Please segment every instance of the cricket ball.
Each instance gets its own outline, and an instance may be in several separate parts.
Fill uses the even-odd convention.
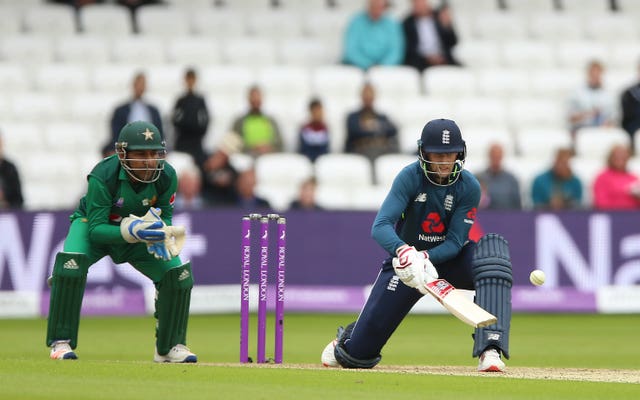
[[[538,286],[543,285],[545,281],[545,274],[542,270],[536,269],[537,270],[533,270],[530,274],[530,281],[533,285]]]

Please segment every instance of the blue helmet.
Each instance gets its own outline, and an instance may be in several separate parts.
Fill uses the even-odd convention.
[[[425,174],[426,178],[434,184],[440,186],[447,186],[452,184],[457,181],[463,169],[466,158],[466,145],[462,137],[460,129],[454,121],[447,119],[435,119],[428,122],[422,130],[421,137],[418,141],[418,153],[421,166]],[[438,175],[437,171],[433,168],[437,163],[427,160],[426,153],[457,153],[457,157],[450,175],[444,184],[441,179],[435,179]]]

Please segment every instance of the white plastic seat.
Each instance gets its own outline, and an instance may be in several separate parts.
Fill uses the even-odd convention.
[[[567,123],[564,104],[564,100],[555,100],[526,97],[524,98],[516,98],[511,100],[507,103],[508,111],[508,118],[512,127],[517,131],[530,128],[556,128],[560,129],[565,127]]]
[[[14,36],[5,36],[0,38],[0,55],[5,61],[22,64],[35,65],[49,63],[53,61],[53,38],[42,35],[24,35],[18,34]]]
[[[71,122],[51,122],[53,123],[44,124],[43,128],[47,146],[52,152],[66,154],[88,151],[96,152],[103,145],[106,138],[96,137],[95,127],[87,123]]]
[[[87,68],[83,65],[69,64],[44,64],[36,69],[34,74],[35,78],[36,88],[39,90],[55,93],[60,92],[84,91],[89,89],[89,73]]]
[[[330,2],[327,0],[305,0],[303,3],[298,0],[278,0],[278,6],[283,9],[291,11],[318,12],[320,12],[328,10],[330,6]]]
[[[376,184],[387,188],[390,188],[393,181],[397,175],[403,168],[417,160],[417,156],[408,154],[396,153],[392,154],[387,154],[381,155],[375,159],[373,164]]]
[[[210,66],[202,69],[200,73],[200,86],[207,89],[208,92],[216,96],[230,96],[229,101],[230,104],[236,104],[238,99],[246,99],[248,87],[255,82],[256,76],[255,72],[247,66],[243,65],[220,65],[216,66]]]
[[[70,117],[72,121],[91,123],[93,124],[93,132],[103,141],[107,139],[107,122],[111,117],[111,115],[115,108],[123,98],[122,94],[110,92],[89,91],[91,92],[79,92],[74,94],[70,99],[69,106]]]
[[[311,92],[311,81],[310,74],[306,68],[293,66],[268,66],[258,70],[256,75],[258,85],[263,89],[266,95],[284,96],[286,95],[299,97],[300,101],[305,103]]]
[[[317,204],[324,209],[329,210],[348,210],[352,208],[352,200],[351,202],[352,194],[348,189],[341,185],[317,184],[315,199]]]
[[[571,13],[547,12],[541,12],[530,15],[529,22],[529,31],[532,38],[547,41],[550,43],[556,43],[559,37],[563,40],[579,40],[584,38],[584,32],[580,17]]]
[[[302,35],[302,31],[300,13],[279,8],[277,9],[271,9],[266,11],[254,10],[248,13],[246,17],[247,29],[250,35],[262,38],[269,38],[274,40],[278,40],[290,37],[298,37]]]
[[[381,185],[370,185],[372,186],[365,187],[353,192],[350,197],[350,209],[362,211],[375,211],[379,210],[389,191],[389,188]]]
[[[127,64],[107,64],[102,65],[96,66],[90,74],[91,86],[97,90],[107,92],[117,93],[122,97],[129,96],[134,74],[141,70],[137,65]]]
[[[334,36],[342,37],[349,21],[352,15],[348,10],[344,10],[339,7],[335,7],[330,9],[309,13],[302,13],[302,26],[305,34],[311,37],[322,38],[326,38]]]
[[[563,10],[568,13],[582,15],[580,14],[585,14],[594,15],[598,14],[600,15],[609,13],[611,11],[609,5],[609,0],[561,0]]]
[[[429,96],[447,97],[451,98],[468,95],[475,95],[477,92],[477,84],[476,79],[473,73],[467,69],[453,66],[437,66],[429,68],[423,73],[422,77],[425,93]]]
[[[64,63],[71,63],[89,65],[93,65],[104,64],[110,62],[111,46],[109,41],[106,37],[97,35],[74,35],[72,36],[59,37],[56,41],[55,52],[56,59]]]
[[[158,64],[166,62],[163,40],[155,37],[133,36],[121,39],[113,42],[112,51],[112,57],[114,62],[119,63],[128,63],[146,65],[156,63]]]
[[[19,64],[11,63],[4,63],[0,63],[0,85],[5,93],[23,91],[27,91],[31,88],[32,84],[24,68],[21,68]]]
[[[513,156],[515,152],[514,140],[509,131],[504,129],[492,128],[478,128],[471,126],[465,128],[461,127],[467,147],[468,159],[475,159],[477,163],[480,160],[486,160],[489,147],[494,143],[498,143],[503,146],[505,158]]]
[[[492,40],[466,40],[454,46],[453,51],[456,57],[464,66],[475,69],[480,68],[492,68],[501,66],[501,60],[499,54],[499,48],[497,43]]]
[[[608,58],[608,46],[602,43],[585,40],[572,41],[567,40],[559,42],[556,47],[556,57],[558,61],[558,66],[566,68],[577,68],[584,69],[587,63],[595,59],[597,60],[606,61]]]
[[[274,208],[283,209],[287,207],[296,197],[299,191],[300,185],[306,180],[313,176],[313,165],[309,159],[301,154],[293,153],[273,153],[259,156],[255,161],[255,165],[257,183],[256,192],[267,197],[270,203]]]
[[[39,6],[25,9],[24,22],[27,32],[40,34],[55,35],[68,35],[73,34],[77,31],[74,11],[73,7],[67,5],[49,4],[40,4]]]
[[[20,33],[22,29],[23,14],[24,12],[23,8],[14,5],[8,4],[0,4],[0,36],[10,36],[15,35]]]
[[[618,40],[610,44],[610,56],[607,60],[607,66],[613,68],[629,68],[638,64],[638,54],[640,54],[640,42],[632,39]]]
[[[366,75],[367,79],[376,89],[377,97],[382,99],[387,98],[394,101],[410,96],[416,96],[420,95],[421,78],[420,74],[415,68],[407,66],[374,66],[368,70]]]
[[[315,162],[315,174],[319,184],[324,185],[342,186],[346,189],[352,190],[356,190],[361,187],[371,185],[372,183],[372,166],[370,161],[364,156],[357,154],[339,154],[330,153],[318,157]]]
[[[624,39],[630,40],[637,39],[638,35],[635,19],[628,15],[616,14],[609,13],[603,15],[595,14],[587,17],[584,23],[585,33],[588,38],[604,42],[608,44]]]
[[[237,37],[230,38],[222,42],[222,50],[223,58],[226,63],[238,65],[260,66],[277,64],[277,55],[275,42],[271,39],[252,37]]]
[[[583,186],[583,205],[588,208],[592,206],[593,194],[593,185],[595,180],[598,175],[606,166],[606,157],[601,159],[595,159],[591,157],[586,157],[574,156],[570,161],[571,168],[574,173],[580,180]]]
[[[476,15],[482,12],[494,12],[498,11],[498,2],[495,0],[449,0],[448,2],[455,13],[459,13],[458,12],[471,15]]]
[[[224,1],[220,7],[239,11],[245,13],[252,10],[269,10],[272,6],[271,0],[232,0],[230,1]]]
[[[336,95],[345,98],[358,98],[365,80],[364,72],[356,67],[344,65],[324,65],[318,67],[313,70],[311,76],[312,88],[314,92],[323,97]]]
[[[516,96],[526,96],[530,94],[529,81],[529,74],[525,70],[512,68],[498,68],[494,69],[484,69],[478,72],[477,79],[479,93],[488,97],[509,98]]]
[[[327,44],[323,40],[316,38],[308,38],[294,37],[292,38],[283,38],[277,45],[278,58],[281,63],[287,65],[295,65],[309,67],[334,63],[338,61],[331,57]]]
[[[173,96],[176,96],[176,93],[180,92],[184,85],[184,67],[180,65],[173,65],[162,64],[158,65],[152,65],[145,69],[147,81],[147,87],[151,89],[155,92],[159,92],[165,94],[174,100]]]
[[[514,12],[523,14],[527,15],[533,12],[555,12],[555,7],[554,0],[505,0],[507,10],[510,12]]]
[[[481,12],[472,20],[474,25],[473,30],[478,38],[485,40],[490,40],[501,41],[507,38],[511,40],[516,39],[525,39],[528,35],[526,24],[526,19],[522,16],[516,13],[494,12]]]
[[[129,36],[133,31],[131,23],[131,16],[128,9],[121,6],[109,4],[94,4],[81,7],[79,14],[82,30],[86,34],[93,34],[105,36],[111,38],[115,36],[118,37]]]
[[[16,163],[20,163],[22,156],[36,150],[45,150],[46,142],[40,123],[31,121],[9,122],[4,121],[0,127],[0,131],[3,136],[3,153],[14,159]]]
[[[137,24],[140,33],[149,36],[155,37],[170,38],[176,36],[183,36],[187,35],[191,32],[191,28],[188,13],[180,7],[154,6],[144,6],[137,9]]]
[[[521,156],[532,159],[537,158],[550,163],[558,149],[565,148],[572,148],[572,139],[569,131],[565,129],[541,128],[528,128],[526,129],[518,130],[516,136],[517,147]]]
[[[166,55],[168,61],[179,65],[201,67],[219,64],[222,62],[222,57],[220,44],[212,38],[199,36],[184,36],[180,37],[174,37],[168,38],[165,44]]]
[[[636,18],[640,15],[640,3],[636,0],[616,0],[618,7],[619,11],[626,15],[629,15]]]
[[[21,92],[14,95],[11,102],[13,117],[20,121],[49,121],[58,118],[64,118],[67,114],[67,104],[59,100],[59,96],[50,93],[28,92]]]
[[[506,103],[502,100],[496,98],[482,97],[461,97],[453,101],[453,119],[460,125],[464,125],[467,127],[494,127],[500,129],[504,129],[508,126],[507,111]]]
[[[557,99],[566,99],[568,95],[583,84],[584,80],[584,68],[578,69],[570,69],[565,68],[561,69],[544,69],[532,71],[530,79],[531,87],[531,93],[535,96],[539,96]]]
[[[509,68],[526,68],[530,69],[545,68],[552,68],[557,66],[556,57],[553,46],[549,42],[540,40],[506,40],[501,47],[501,56],[505,66]]]
[[[613,127],[586,127],[578,129],[575,135],[575,151],[577,156],[584,158],[590,158],[598,160],[605,160],[609,151],[614,145],[621,144],[629,146],[631,142],[629,134],[621,128]]]
[[[191,20],[192,32],[199,35],[216,39],[239,37],[243,36],[247,34],[246,19],[246,14],[238,10],[207,7],[193,9],[191,12]]]

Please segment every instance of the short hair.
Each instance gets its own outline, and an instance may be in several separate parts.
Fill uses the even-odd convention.
[[[323,106],[322,105],[322,101],[318,98],[315,98],[315,97],[311,99],[308,105],[308,109],[311,110],[314,108]]]
[[[185,72],[185,78],[190,78],[194,79],[198,77],[197,76],[195,69],[190,67],[191,68],[187,68]]]

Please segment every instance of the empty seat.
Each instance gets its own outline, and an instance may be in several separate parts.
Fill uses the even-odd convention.
[[[301,154],[293,153],[275,153],[262,155],[256,159],[255,164],[257,183],[256,192],[268,198],[271,205],[279,209],[284,209],[295,199],[299,191],[300,185],[306,180],[313,176],[313,165],[309,159]]]
[[[256,37],[267,38],[277,40],[289,37],[298,37],[302,35],[301,19],[301,15],[296,12],[283,9],[273,9],[268,11],[253,10],[247,14],[246,19],[248,33]]]
[[[564,99],[555,100],[526,97],[528,98],[517,98],[513,99],[507,103],[508,111],[508,118],[512,127],[517,131],[530,128],[555,128],[560,129],[565,127],[568,121],[564,104]]]
[[[594,60],[607,61],[609,51],[608,46],[603,43],[584,40],[573,41],[565,40],[566,41],[559,42],[556,47],[556,58],[560,67],[569,68],[584,68],[588,62]]]
[[[367,79],[376,89],[377,94],[379,98],[388,98],[394,101],[411,96],[419,96],[421,79],[420,73],[415,68],[407,66],[374,66],[367,71]]]
[[[361,187],[371,185],[372,183],[372,166],[369,160],[364,156],[357,154],[336,154],[330,153],[318,157],[315,162],[315,174],[319,184],[324,185],[341,186],[349,190],[356,190]]]
[[[418,159],[416,155],[404,154],[398,153],[396,154],[385,154],[378,157],[374,160],[374,164],[375,180],[376,184],[387,188],[390,188],[393,181],[399,172],[405,167]]]
[[[315,93],[323,97],[326,96],[330,97],[334,95],[345,98],[357,98],[364,83],[365,79],[363,71],[354,66],[340,65],[322,65],[314,69],[311,74],[312,88]]]
[[[21,91],[26,91],[31,88],[32,84],[26,71],[18,64],[2,62],[4,63],[0,63],[0,85],[5,93]]]
[[[504,129],[492,128],[477,128],[472,126],[466,127],[461,126],[461,127],[467,147],[468,159],[482,160],[487,158],[488,149],[492,144],[497,143],[501,144],[503,146],[505,158],[513,156],[515,153],[515,144],[510,132]]]
[[[160,65],[151,65],[146,70],[147,86],[155,92],[159,92],[171,98],[171,101],[175,100],[174,97],[183,90],[184,84],[184,67],[180,65],[172,65],[162,64]]]
[[[3,121],[0,126],[0,131],[3,136],[3,153],[8,155],[17,162],[24,155],[36,150],[45,150],[45,138],[40,123],[31,121],[11,122]]]
[[[84,91],[89,89],[90,83],[88,70],[84,65],[68,64],[45,64],[38,67],[34,73],[36,86],[37,90],[48,91],[53,93],[62,92]]]
[[[568,13],[575,14],[590,14],[606,14],[611,11],[610,6],[610,0],[561,0],[560,3],[563,10]]]
[[[283,64],[288,65],[296,65],[308,67],[313,67],[319,65],[331,64],[339,61],[332,56],[327,44],[322,39],[316,38],[291,37],[293,38],[283,38],[278,44],[277,49],[279,61]]]
[[[563,40],[578,40],[584,38],[584,32],[580,17],[571,13],[547,12],[539,12],[530,16],[529,21],[529,31],[532,38],[547,41],[551,43],[556,43],[560,37]]]
[[[501,41],[507,39],[511,40],[516,39],[525,39],[528,35],[525,17],[515,13],[497,12],[482,12],[473,18],[473,31],[478,38],[485,40],[490,40]]]
[[[507,112],[506,103],[502,100],[496,98],[480,97],[461,97],[453,102],[453,119],[457,121],[459,125],[464,125],[468,127],[494,127],[498,129],[505,129],[508,125]]]
[[[116,37],[128,36],[133,32],[130,12],[125,7],[108,4],[94,4],[81,7],[79,14],[81,28],[84,33],[100,35],[108,37]]]
[[[139,33],[149,36],[170,38],[171,37],[188,35],[191,31],[191,26],[188,13],[180,7],[151,6],[140,7],[137,11],[137,24]]]
[[[199,8],[191,10],[191,18],[192,32],[196,34],[213,38],[220,40],[235,37],[240,37],[247,34],[246,21],[246,15],[242,12],[237,10],[214,8],[210,6],[205,8]]]
[[[373,185],[354,191],[350,197],[350,209],[364,211],[375,211],[379,210],[389,191],[389,188],[381,185]]]
[[[132,37],[122,38],[113,41],[112,50],[112,57],[114,62],[121,63],[136,63],[144,66],[155,63],[159,64],[164,63],[166,59],[163,40],[158,38],[151,37],[131,36]]]
[[[501,57],[506,67],[513,68],[525,68],[529,69],[546,68],[552,68],[557,66],[557,63],[553,45],[549,42],[541,40],[509,40],[504,42],[501,48]]]
[[[504,0],[506,7],[509,12],[514,12],[523,14],[528,15],[534,12],[555,12],[555,0]]]
[[[69,103],[70,117],[73,121],[81,122],[92,123],[94,133],[99,138],[98,140],[103,141],[107,139],[107,122],[111,117],[111,115],[118,103],[123,100],[123,93],[92,91],[90,92],[79,92],[72,95]]]
[[[640,53],[640,44],[637,40],[629,39],[620,39],[610,44],[610,56],[606,61],[608,67],[615,68],[629,68],[638,64],[638,56]]]
[[[568,95],[583,84],[584,80],[584,65],[583,68],[545,69],[535,70],[531,72],[530,82],[532,95],[546,97],[556,99],[566,99]]]
[[[22,7],[17,6],[9,4],[0,4],[0,36],[11,36],[15,34],[19,34],[22,30],[23,14],[24,11]]]
[[[480,68],[489,68],[501,66],[501,60],[499,54],[499,50],[498,43],[492,40],[465,40],[453,47],[453,51],[456,57],[464,66],[475,69]]]
[[[478,72],[477,81],[479,93],[490,97],[505,98],[511,98],[515,96],[526,96],[530,94],[529,80],[529,76],[528,72],[522,69],[508,68],[498,68],[494,69],[484,69]]]
[[[200,83],[201,87],[206,87],[208,92],[217,96],[231,96],[230,103],[235,104],[235,99],[245,99],[247,95],[247,90],[255,81],[256,76],[254,71],[247,66],[243,65],[223,66],[220,65],[216,66],[211,66],[203,68],[200,74]]]
[[[67,111],[68,104],[60,100],[59,96],[50,93],[28,92],[23,92],[14,94],[10,103],[12,107],[12,113],[15,119],[22,121],[49,121],[53,119],[65,118],[68,114]]]
[[[95,67],[90,75],[91,83],[92,87],[100,91],[119,93],[123,98],[129,95],[132,82],[133,82],[134,74],[141,70],[138,65],[126,64],[104,64]]]
[[[305,103],[311,92],[311,80],[309,72],[306,68],[293,66],[268,66],[257,70],[257,82],[264,90],[265,94],[281,96],[298,96],[301,102]]]
[[[265,38],[250,37],[237,37],[230,38],[222,42],[222,50],[223,58],[226,63],[239,65],[260,66],[277,64],[277,55],[275,41]]]
[[[614,145],[621,144],[629,146],[631,142],[629,134],[621,128],[613,127],[586,127],[578,129],[575,135],[575,149],[576,155],[582,158],[591,158],[597,160],[605,160],[609,151]]]
[[[36,7],[26,8],[24,16],[24,21],[27,32],[34,33],[52,35],[67,35],[75,33],[77,31],[76,27],[75,14],[73,7],[67,5],[45,4],[41,4]]]
[[[219,42],[210,37],[193,36],[169,37],[165,43],[166,56],[168,61],[183,66],[190,66],[201,67],[219,64],[223,61]]]
[[[473,95],[477,93],[477,84],[476,79],[473,73],[467,69],[453,66],[437,66],[426,69],[422,76],[425,93],[429,96],[435,96],[452,98],[467,95]]]
[[[570,132],[566,129],[540,128],[528,128],[519,130],[518,129],[516,138],[518,150],[521,156],[532,159],[537,158],[547,162],[551,162],[557,150],[563,148],[572,148],[572,140]]]
[[[110,62],[111,46],[110,42],[105,36],[95,35],[74,35],[72,36],[66,36],[57,38],[55,48],[55,56],[57,60],[66,63],[70,63],[92,65],[104,64]]]
[[[22,35],[18,34],[14,36],[4,36],[0,38],[0,56],[3,60],[14,63],[33,65],[43,64],[48,63],[53,61],[53,38],[42,35]]]

